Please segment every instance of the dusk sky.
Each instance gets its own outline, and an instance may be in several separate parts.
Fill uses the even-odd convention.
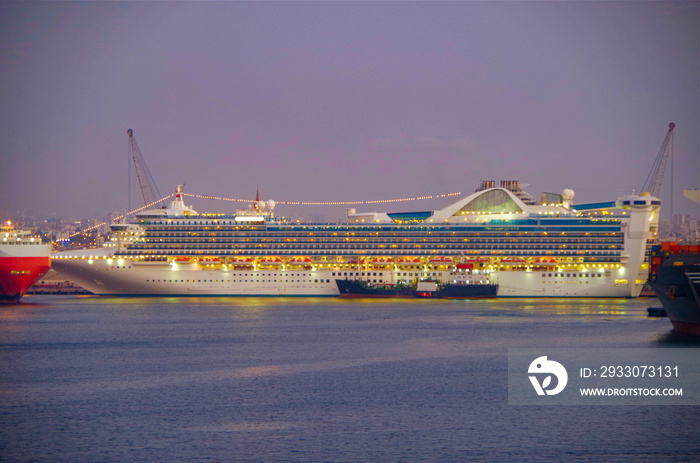
[[[574,203],[610,200],[642,188],[671,122],[675,123],[673,171],[675,213],[700,214],[700,208],[683,197],[681,190],[700,186],[700,7],[698,2],[158,2],[5,2],[0,2],[0,216],[98,218],[127,208],[128,129],[132,129],[161,194],[167,195],[184,182],[188,193],[252,199],[258,187],[264,200],[317,202],[381,200],[474,191],[481,180],[519,179],[533,196],[569,188],[575,191]],[[412,211],[443,207],[453,199],[442,199],[349,206],[362,210]],[[279,206],[278,213],[294,216],[342,219],[346,206]],[[231,211],[246,204],[186,198],[200,212]],[[662,187],[663,218],[670,213],[671,162]],[[142,205],[133,173],[131,205]]]

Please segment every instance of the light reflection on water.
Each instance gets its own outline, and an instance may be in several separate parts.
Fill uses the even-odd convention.
[[[698,347],[697,341],[689,341],[672,332],[668,320],[646,318],[646,307],[659,305],[655,299],[511,299],[429,301],[421,300],[348,300],[329,298],[92,298],[36,296],[0,312],[0,460],[72,461],[618,461],[691,461],[700,454],[700,432],[696,407],[531,407],[507,405],[507,348],[521,347]]]

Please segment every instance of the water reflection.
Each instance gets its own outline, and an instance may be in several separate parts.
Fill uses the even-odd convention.
[[[669,327],[669,331],[656,336],[655,341],[660,345],[666,347],[682,347],[695,348],[700,347],[700,338],[676,331],[670,328]],[[670,327],[670,321],[668,326]]]
[[[668,319],[647,319],[646,309],[657,301],[635,299],[360,300],[325,298],[116,298],[45,296],[31,299],[32,305],[0,309],[0,415],[4,421],[2,458],[13,461],[55,461],[58,454],[66,461],[501,461],[624,461],[683,459],[697,450],[697,413],[693,407],[608,407],[513,407],[507,403],[507,349],[527,347],[696,347],[672,332]],[[656,439],[648,439],[648,429],[654,429]]]

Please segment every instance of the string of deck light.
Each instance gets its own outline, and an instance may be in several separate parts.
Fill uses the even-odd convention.
[[[117,221],[125,217],[127,217],[143,210],[162,202],[174,196],[173,194],[167,196],[148,204],[124,214],[118,216],[113,219]],[[105,221],[69,235],[69,238],[72,238],[76,236],[93,230],[101,227],[108,224]]]
[[[357,205],[370,204],[393,203],[443,198],[461,195],[461,192],[450,193],[407,198],[378,200],[356,201],[320,202],[284,201],[276,201],[276,204],[289,205],[317,206],[340,205]],[[200,199],[215,200],[235,202],[254,203],[256,200],[221,197],[209,195],[204,195],[188,193],[180,193],[184,196]],[[121,215],[115,217],[114,220],[116,221],[134,214],[164,201],[174,196],[174,193],[160,199]],[[69,239],[79,235],[100,228],[108,223],[105,221],[69,235]]]
[[[359,205],[370,204],[393,203],[443,198],[461,195],[460,191],[451,193],[414,197],[395,199],[372,200],[360,201],[346,201],[324,202],[290,201],[274,201],[279,205],[292,205],[315,206],[342,205]],[[186,193],[181,193],[182,195],[199,199],[218,200],[225,201],[251,203],[256,201],[249,199],[230,198],[217,196]]]

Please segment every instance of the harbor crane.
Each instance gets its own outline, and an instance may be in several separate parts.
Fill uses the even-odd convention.
[[[675,125],[672,121],[669,125],[669,129],[664,140],[655,160],[651,170],[649,173],[641,190],[649,192],[652,196],[656,197],[660,194],[661,186],[664,175],[667,162],[669,158],[672,158],[673,152],[673,132]]]
[[[146,163],[134,137],[133,130],[128,128],[127,132],[129,139],[129,152],[130,158],[133,162],[143,198],[144,205],[148,205],[158,202],[162,197],[158,190],[154,180],[148,169]],[[130,181],[130,174],[129,177],[129,195],[131,190]],[[132,171],[129,168],[129,173]],[[129,210],[131,209],[129,204]]]

